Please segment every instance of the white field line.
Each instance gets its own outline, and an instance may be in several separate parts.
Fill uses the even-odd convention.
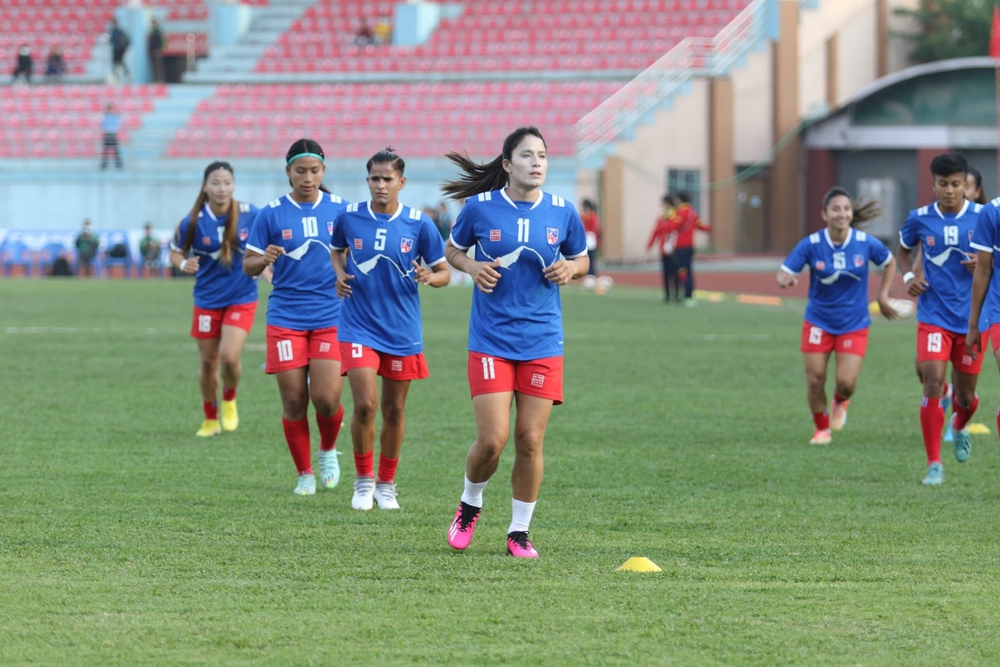
[[[190,333],[186,330],[148,328],[144,329],[116,328],[88,327],[9,327],[4,327],[4,334],[21,335],[54,334],[69,335],[88,335],[124,334],[159,335],[173,335]]]

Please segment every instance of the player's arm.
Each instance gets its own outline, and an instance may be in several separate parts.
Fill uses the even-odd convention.
[[[350,297],[352,292],[349,282],[354,279],[353,275],[347,273],[346,266],[346,261],[347,249],[331,248],[331,263],[337,276],[336,288],[338,297],[342,299]]]
[[[544,277],[557,285],[566,285],[572,280],[586,275],[590,265],[589,256],[585,254],[571,259],[567,258],[561,258],[547,267],[544,271]]]
[[[413,259],[414,273],[414,280],[420,284],[427,285],[431,287],[441,287],[450,284],[451,274],[446,261],[441,261],[428,268]]]
[[[170,264],[175,268],[180,271],[187,274],[196,274],[199,268],[199,260],[197,256],[188,257],[188,254],[176,249],[172,247],[170,252],[169,259]]]
[[[284,251],[283,247],[277,245],[271,244],[262,253],[257,249],[253,249],[249,246],[246,246],[243,263],[243,269],[246,274],[250,276],[258,276],[262,274],[266,268],[270,267]]]
[[[899,316],[898,312],[892,306],[889,300],[889,294],[896,272],[896,262],[890,253],[883,269],[879,293],[877,300],[880,310],[885,317],[890,320],[895,319]]]
[[[923,275],[915,275],[913,259],[913,247],[908,247],[903,239],[904,235],[907,231],[907,225],[904,225],[904,229],[900,233],[900,242],[896,251],[896,260],[898,268],[903,274],[903,282],[907,289],[907,293],[911,296],[917,297],[924,293],[928,285]]]
[[[501,275],[496,269],[501,265],[498,259],[490,263],[478,261],[468,256],[465,249],[456,247],[450,238],[445,245],[445,257],[448,263],[457,270],[467,273],[471,276],[476,286],[484,293],[492,293]]]
[[[993,272],[993,261],[992,252],[978,249],[978,259],[973,276],[972,294],[968,332],[966,338],[966,346],[974,360],[982,350],[981,332],[978,327],[983,305],[986,297]]]

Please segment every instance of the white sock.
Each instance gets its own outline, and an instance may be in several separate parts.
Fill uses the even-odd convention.
[[[489,480],[479,483],[472,483],[466,475],[464,482],[464,491],[461,497],[461,501],[471,506],[481,508],[483,505],[483,491]]]
[[[515,531],[524,532],[528,531],[531,520],[536,503],[532,502],[528,503],[512,499],[512,521],[508,530],[508,534]]]

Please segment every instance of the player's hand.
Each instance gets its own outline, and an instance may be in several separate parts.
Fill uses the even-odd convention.
[[[795,286],[798,284],[798,277],[790,274],[784,271],[779,270],[776,275],[776,280],[779,287],[783,288],[787,288]]]
[[[272,244],[267,246],[263,255],[262,255],[265,267],[274,264],[277,259],[280,255],[284,254],[285,250],[282,246]]]
[[[192,275],[197,273],[199,269],[199,258],[193,255],[183,261],[181,265],[181,270],[186,274]]]
[[[977,265],[978,259],[977,254],[967,253],[962,253],[965,255],[965,259],[961,261],[961,264],[966,267],[970,274],[974,274]]]
[[[982,342],[980,333],[977,326],[970,326],[966,338],[966,349],[974,362],[982,351]]]
[[[495,286],[500,278],[500,274],[497,270],[500,266],[499,259],[490,263],[475,261],[469,262],[466,268],[474,283],[483,293],[492,293]]]
[[[340,299],[349,298],[352,294],[352,289],[349,284],[355,277],[350,274],[345,274],[337,278],[336,287],[337,294]]]
[[[574,261],[564,259],[560,259],[547,267],[544,271],[544,277],[559,286],[568,284],[576,272],[578,268]]]
[[[412,264],[414,268],[413,280],[419,284],[429,285],[433,272],[426,267],[423,266],[415,260],[412,260]]]
[[[899,314],[890,303],[888,297],[884,297],[880,296],[877,301],[881,312],[884,317],[889,320],[893,320],[898,318]]]
[[[905,284],[907,288],[907,293],[911,296],[918,297],[924,293],[929,285],[922,275],[919,275],[912,278]]]

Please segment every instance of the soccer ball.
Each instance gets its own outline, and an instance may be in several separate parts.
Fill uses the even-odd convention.
[[[916,313],[916,303],[907,299],[889,298],[889,303],[896,311],[900,319],[908,319],[913,317]],[[882,314],[877,301],[872,301],[869,305],[869,310],[871,314],[877,316]]]
[[[582,286],[585,291],[594,291],[597,283],[597,278],[594,276],[589,274],[583,277]]]
[[[599,276],[596,280],[596,285],[594,288],[595,294],[604,294],[612,288],[614,283],[613,279],[609,276]]]

